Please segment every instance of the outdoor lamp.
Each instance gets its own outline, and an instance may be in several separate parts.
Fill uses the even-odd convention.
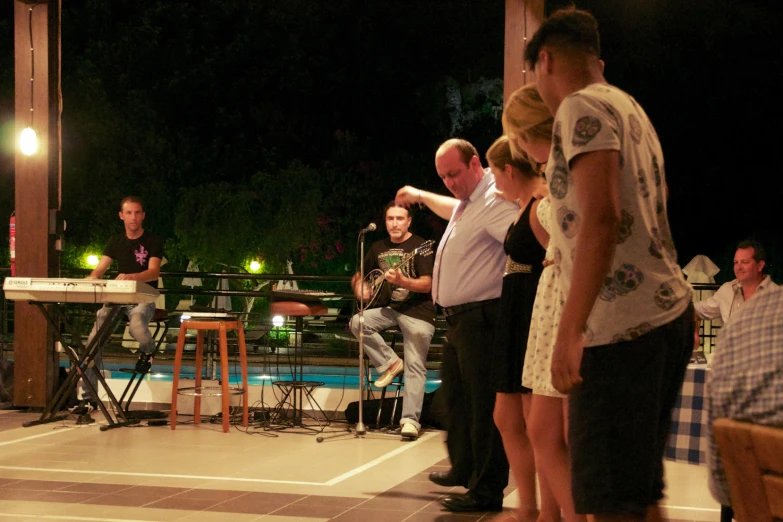
[[[38,1],[28,0],[24,3],[30,4],[28,20],[29,28],[30,66],[30,107],[29,111],[30,117],[30,126],[23,129],[19,137],[19,146],[21,151],[24,155],[31,156],[38,151],[39,145],[35,130],[33,129],[34,115],[34,94],[35,66],[33,40],[33,10]]]
[[[39,145],[36,133],[34,129],[30,127],[26,127],[21,133],[19,139],[19,146],[22,153],[28,156],[31,156],[37,152]]]
[[[277,328],[279,328],[283,326],[284,322],[284,318],[281,315],[277,315],[273,317],[272,322],[273,326]]]
[[[256,260],[252,260],[249,266],[251,272],[256,272],[260,270],[261,266],[261,264]]]
[[[97,266],[99,262],[99,257],[96,255],[92,254],[87,256],[87,265],[91,267],[93,267]]]

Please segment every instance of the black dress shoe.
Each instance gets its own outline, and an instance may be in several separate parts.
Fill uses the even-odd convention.
[[[446,497],[440,501],[442,505],[446,510],[453,512],[497,512],[502,511],[502,501],[492,502],[475,498],[470,493],[462,495],[454,495]]]
[[[447,487],[454,487],[460,485],[456,479],[455,479],[452,474],[450,469],[449,471],[445,472],[434,471],[429,474],[429,480],[436,484],[440,486]]]

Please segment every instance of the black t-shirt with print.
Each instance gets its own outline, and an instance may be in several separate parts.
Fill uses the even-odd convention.
[[[112,236],[102,254],[109,257],[118,263],[118,272],[128,274],[139,273],[148,269],[150,257],[163,258],[163,243],[161,239],[147,230],[137,239],[129,239],[124,233]],[[157,280],[146,283],[157,289]]]
[[[388,306],[405,315],[433,323],[436,314],[430,293],[417,293],[385,282],[375,306]],[[411,252],[424,243],[424,239],[414,234],[403,243],[393,243],[389,237],[375,242],[371,247],[365,258],[365,272],[378,268],[383,272],[392,268],[401,261],[404,255]],[[434,258],[431,252],[429,255],[416,255],[398,268],[405,277],[416,279],[425,276],[431,276],[433,272]]]

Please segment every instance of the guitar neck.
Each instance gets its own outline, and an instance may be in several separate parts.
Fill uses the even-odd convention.
[[[408,262],[418,254],[427,255],[431,253],[430,249],[432,244],[434,244],[434,240],[428,240],[418,247],[409,253],[405,254],[401,260],[397,263],[392,266],[392,269],[396,269],[401,266]]]

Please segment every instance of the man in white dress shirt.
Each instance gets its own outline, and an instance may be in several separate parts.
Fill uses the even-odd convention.
[[[489,349],[493,342],[505,265],[504,238],[519,209],[517,205],[498,196],[495,189],[494,175],[482,166],[475,147],[463,139],[452,139],[443,143],[436,152],[435,164],[437,173],[454,199],[407,186],[397,191],[396,202],[405,205],[421,203],[449,222],[436,254],[432,280],[432,297],[444,314],[448,325],[443,355],[441,394],[446,414],[447,448],[452,469],[444,472],[434,471],[428,476],[432,482],[445,487],[462,486],[469,490],[464,494],[452,493],[441,501],[442,506],[452,512],[501,511],[504,489],[508,482],[509,468],[500,436],[493,419],[495,392],[490,376],[492,359]]]
[[[756,240],[747,240],[739,243],[734,258],[734,271],[736,279],[722,285],[713,296],[694,304],[695,310],[700,319],[715,319],[720,317],[724,325],[727,324],[732,315],[756,294],[777,286],[765,272],[766,254],[764,247]]]

